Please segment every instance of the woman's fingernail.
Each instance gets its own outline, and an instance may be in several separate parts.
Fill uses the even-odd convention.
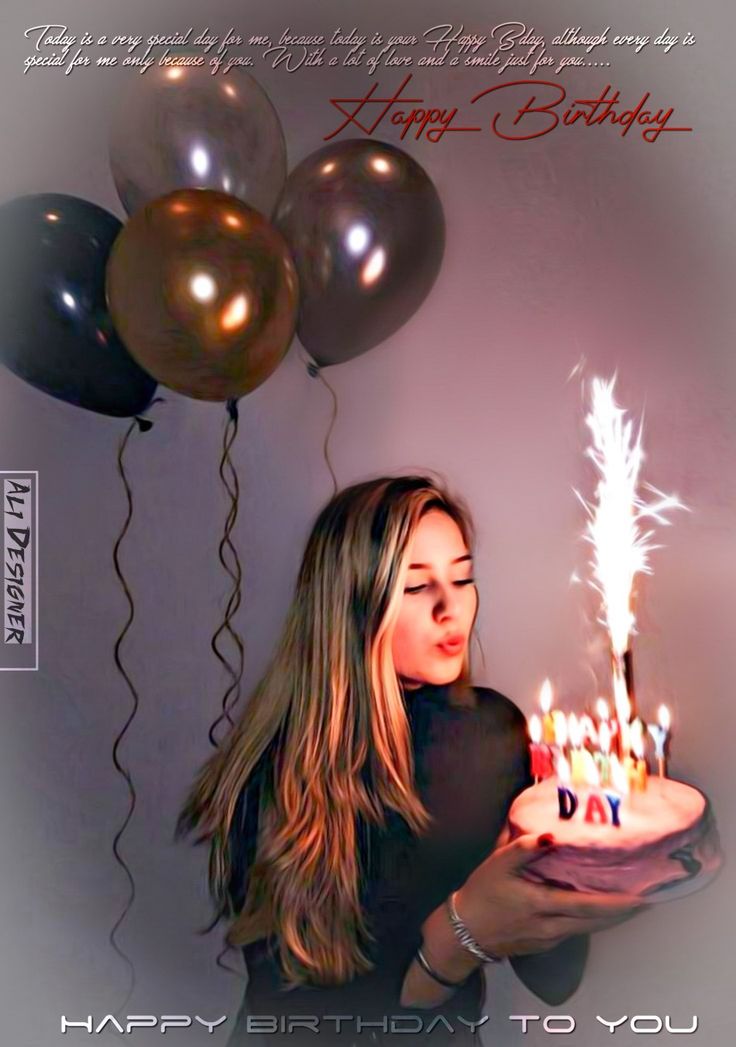
[[[541,847],[548,847],[554,844],[554,835],[550,833],[546,833],[539,836],[537,840],[537,845]]]

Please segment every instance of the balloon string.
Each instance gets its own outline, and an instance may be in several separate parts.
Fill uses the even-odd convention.
[[[307,373],[313,378],[318,378],[331,394],[333,405],[331,420],[323,444],[323,455],[333,482],[333,496],[338,490],[338,482],[329,453],[329,441],[336,421],[338,410],[338,400],[334,389],[324,376],[323,369],[304,352],[302,358],[306,365]]]
[[[113,548],[113,562],[115,571],[128,603],[129,615],[114,644],[114,658],[117,669],[124,679],[133,698],[133,708],[121,730],[116,737],[112,749],[112,760],[117,771],[126,780],[130,802],[127,814],[112,843],[112,852],[115,859],[125,872],[130,888],[128,900],[121,914],[108,935],[108,939],[112,947],[129,968],[131,979],[130,989],[119,1011],[125,1008],[133,993],[136,984],[134,967],[130,959],[117,944],[115,934],[131,908],[136,895],[135,884],[129,868],[119,851],[118,844],[133,814],[136,804],[136,792],[129,771],[119,762],[118,749],[138,709],[139,697],[136,689],[122,662],[120,651],[123,640],[133,621],[135,612],[133,599],[121,567],[119,553],[122,542],[129,528],[133,511],[132,490],[127,479],[124,463],[124,455],[130,436],[137,425],[140,432],[148,432],[154,423],[139,415],[134,418],[119,446],[117,457],[117,466],[125,491],[127,503],[127,513],[124,523]],[[164,398],[157,397],[150,403],[164,402]],[[108,1025],[104,1031],[111,1031]]]
[[[237,400],[233,399],[226,402],[228,418],[223,439],[223,453],[220,463],[219,474],[231,500],[230,509],[226,520],[223,537],[218,548],[219,559],[234,584],[227,605],[223,622],[213,636],[211,644],[213,651],[232,677],[232,683],[223,697],[222,712],[209,728],[209,742],[216,748],[215,729],[224,718],[233,726],[229,711],[239,698],[244,662],[244,647],[238,634],[232,628],[229,622],[241,604],[242,569],[237,551],[230,537],[237,518],[239,491],[238,477],[230,455],[230,449],[237,435],[239,416]],[[224,630],[228,631],[238,648],[238,663],[237,674],[217,646],[217,639]],[[226,943],[216,958],[216,966],[247,981],[247,974],[227,965],[222,958],[230,951],[236,951],[233,946]],[[224,555],[225,549],[229,549],[234,560],[234,569],[229,568]],[[200,933],[209,933],[219,921],[219,914],[212,923]],[[238,691],[234,701],[228,706],[228,699],[233,690]],[[229,470],[230,484],[225,469]]]
[[[237,550],[230,537],[238,515],[239,493],[238,476],[230,454],[230,449],[237,435],[239,415],[237,399],[227,401],[228,420],[225,427],[223,439],[223,453],[220,461],[219,474],[230,499],[230,507],[226,520],[223,535],[218,547],[219,559],[233,584],[222,622],[212,637],[211,647],[217,658],[225,667],[232,680],[223,697],[221,713],[210,726],[208,737],[212,746],[217,748],[219,744],[215,736],[216,728],[222,720],[227,720],[230,726],[235,726],[229,711],[239,701],[244,664],[244,647],[241,639],[230,623],[241,603],[242,570]],[[238,661],[236,669],[219,650],[217,641],[223,630],[228,633],[238,649]],[[234,565],[228,564],[225,554],[226,549],[230,552]],[[234,700],[229,700],[234,691]]]

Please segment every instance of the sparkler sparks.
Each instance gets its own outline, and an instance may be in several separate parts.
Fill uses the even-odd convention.
[[[602,596],[600,621],[609,631],[613,657],[620,660],[628,648],[629,638],[635,631],[635,618],[632,608],[633,583],[637,573],[652,574],[648,554],[662,546],[651,543],[655,531],[642,529],[643,520],[651,520],[668,527],[671,522],[663,515],[673,508],[689,509],[675,496],[666,494],[649,484],[642,485],[655,498],[647,502],[638,493],[640,467],[644,457],[641,444],[642,422],[634,440],[632,421],[625,418],[626,412],[614,401],[613,392],[616,374],[607,382],[599,377],[592,380],[592,408],[585,421],[592,434],[592,444],[586,451],[598,470],[599,478],[594,502],[588,502],[575,490],[589,517],[583,538],[593,546],[593,578],[588,583]]]

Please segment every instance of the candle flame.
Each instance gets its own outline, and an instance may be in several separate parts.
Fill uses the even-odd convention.
[[[601,720],[605,721],[609,720],[609,716],[610,716],[608,703],[603,697],[598,697],[596,704],[596,708],[597,714]]]
[[[584,757],[585,775],[587,783],[592,786],[599,786],[601,781],[600,770],[592,755],[588,750],[584,750]]]
[[[609,724],[607,722],[603,722],[600,727],[599,732],[599,742],[601,751],[607,755],[610,751],[611,733]]]
[[[550,679],[546,678],[541,686],[539,699],[542,710],[545,714],[549,712],[552,704],[552,685]]]
[[[575,713],[570,713],[568,720],[568,732],[571,743],[575,748],[579,748],[581,746],[583,735],[582,727]]]
[[[539,716],[534,713],[529,720],[529,731],[532,742],[539,745],[542,735],[542,724]]]
[[[610,773],[612,785],[616,791],[624,795],[629,794],[629,779],[625,769],[619,760],[617,754],[612,754],[610,760]]]
[[[612,396],[616,375],[607,382],[599,377],[592,380],[592,408],[585,420],[594,440],[585,453],[594,462],[599,474],[595,503],[589,503],[575,490],[589,517],[583,537],[593,546],[593,578],[589,583],[602,597],[601,622],[608,630],[614,655],[623,656],[636,623],[631,604],[634,579],[638,573],[652,574],[648,558],[650,552],[660,547],[651,543],[653,530],[641,531],[640,523],[648,518],[668,527],[670,523],[663,514],[673,508],[688,509],[674,496],[667,495],[648,484],[644,485],[657,499],[647,503],[637,493],[640,467],[644,456],[641,445],[642,423],[634,440],[631,420],[625,420],[625,410],[618,406]]]
[[[671,723],[670,713],[666,705],[662,704],[659,708],[658,713],[658,719],[659,725],[665,730],[669,730]]]
[[[633,740],[637,738],[643,743],[643,739],[644,725],[642,720],[638,716],[630,723],[630,735]]]
[[[589,738],[592,744],[596,745],[598,741],[598,734],[592,718],[587,714],[585,714],[581,717],[580,722],[583,732],[584,737]]]

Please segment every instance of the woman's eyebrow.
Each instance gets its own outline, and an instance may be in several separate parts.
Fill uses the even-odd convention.
[[[432,565],[421,563],[411,563],[408,569],[427,569]],[[457,558],[450,562],[454,564],[472,559],[472,555],[468,553]]]

